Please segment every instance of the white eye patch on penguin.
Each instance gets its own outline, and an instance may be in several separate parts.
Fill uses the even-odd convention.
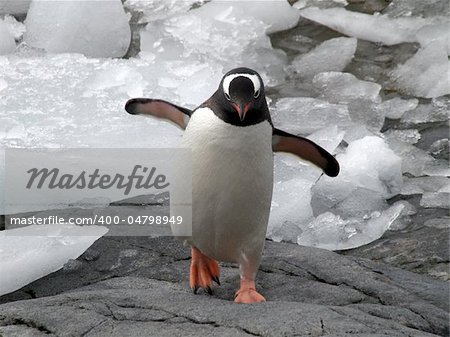
[[[273,152],[284,152],[293,154],[318,166],[328,175],[333,177],[339,174],[339,165],[335,158],[323,148],[308,139],[287,133],[274,127],[266,100],[263,82],[259,74],[250,68],[236,68],[224,75],[217,89],[211,97],[193,111],[159,99],[137,98],[129,100],[124,108],[132,115],[146,115],[170,121],[185,130],[182,142],[184,147],[190,148],[192,157],[192,236],[180,238],[192,246],[191,251],[190,285],[195,294],[201,287],[211,295],[213,281],[219,285],[220,268],[218,261],[238,263],[241,275],[240,287],[235,296],[235,303],[251,303],[265,301],[264,297],[256,291],[255,278],[261,260],[270,210],[273,187]],[[174,233],[182,232],[173,227]]]

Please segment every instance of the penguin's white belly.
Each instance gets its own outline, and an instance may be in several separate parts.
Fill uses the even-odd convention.
[[[205,254],[220,261],[238,262],[244,259],[259,259],[264,243],[271,203],[273,182],[272,126],[266,121],[253,126],[239,127],[226,123],[219,118],[208,108],[201,108],[194,113],[185,131],[183,138],[183,145],[192,149],[192,200],[193,204],[192,217],[192,238],[188,240]]]

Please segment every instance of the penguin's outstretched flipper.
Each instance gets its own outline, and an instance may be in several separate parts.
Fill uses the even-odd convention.
[[[272,142],[273,152],[285,152],[294,154],[305,160],[309,161],[323,170],[325,174],[331,177],[334,177],[338,175],[340,170],[339,164],[335,158],[331,154],[321,147],[308,139],[290,134],[281,130],[274,128],[273,133]]]
[[[191,261],[190,274],[190,286],[194,293],[196,294],[199,288],[203,288],[205,290],[210,294],[212,294],[212,281],[215,281],[219,286],[220,284],[219,278],[220,274],[220,269],[219,265],[217,261],[201,253],[200,250],[193,246],[191,250],[192,257]]]
[[[134,98],[129,100],[128,100],[125,106],[125,110],[129,113],[133,115],[146,115],[158,118],[167,120],[175,124],[184,130],[188,123],[189,119],[192,114],[191,110],[181,107],[166,101],[157,99],[141,98]]]

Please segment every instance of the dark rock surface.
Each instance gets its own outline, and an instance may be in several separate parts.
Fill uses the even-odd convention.
[[[213,296],[202,293],[194,296],[188,287],[189,249],[172,238],[122,237],[103,237],[79,258],[67,264],[65,268],[1,298],[0,313],[0,334],[7,336],[35,336],[46,335],[69,336],[243,336],[421,336],[446,336],[449,332],[449,292],[448,283],[362,258],[342,255],[333,252],[283,243],[267,243],[263,262],[258,275],[258,287],[269,302],[255,305],[240,305],[232,302],[239,280],[237,267],[230,264],[222,265],[221,287],[215,287]]]

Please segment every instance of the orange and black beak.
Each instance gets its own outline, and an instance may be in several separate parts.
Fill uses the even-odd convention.
[[[247,113],[250,108],[252,103],[239,103],[241,104],[231,103],[238,114],[241,122],[244,120]]]

